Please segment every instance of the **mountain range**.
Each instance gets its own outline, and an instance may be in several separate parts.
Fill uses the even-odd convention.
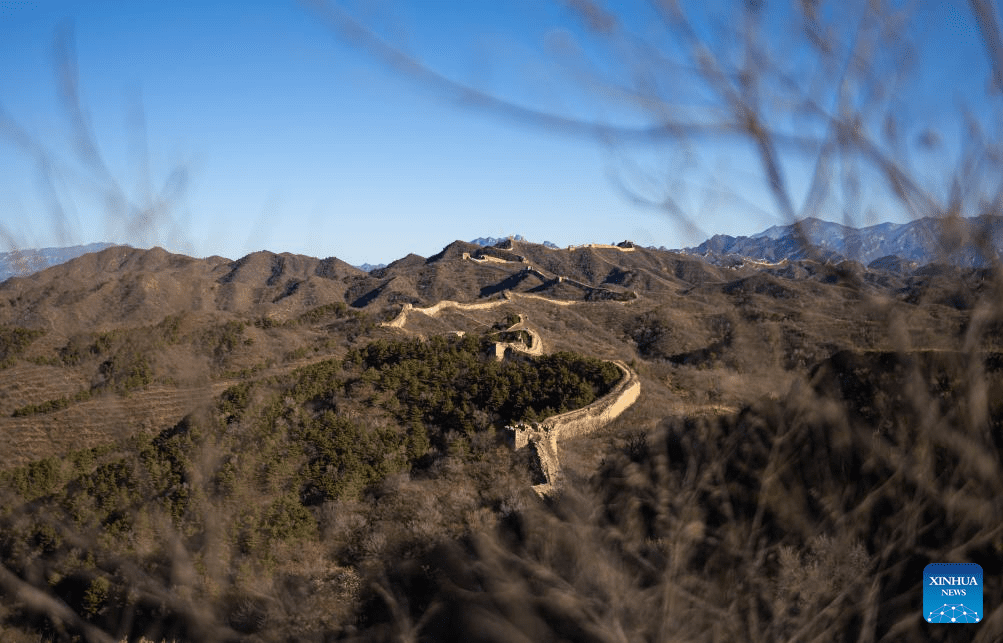
[[[509,237],[480,237],[469,242],[482,247],[490,247],[505,243],[510,238],[516,241],[526,241],[522,235],[516,235]],[[388,264],[382,263],[376,264],[365,263],[355,266],[361,270],[368,273],[384,268]],[[549,241],[544,241],[542,245],[549,248],[556,249],[558,246]]]
[[[37,249],[14,250],[0,254],[0,282],[12,276],[24,276],[64,262],[88,253],[96,252],[117,244],[100,242],[69,247],[53,247]]]
[[[773,262],[788,260],[813,259],[834,262],[852,260],[867,265],[880,259],[887,265],[891,257],[897,257],[912,268],[932,263],[945,263],[963,267],[986,267],[998,258],[1003,248],[1003,217],[986,215],[972,218],[924,218],[903,224],[883,223],[862,228],[856,228],[814,218],[808,218],[790,225],[774,226],[762,232],[749,236],[716,235],[695,247],[683,249],[683,253],[702,256],[715,263],[727,263],[739,259]]]
[[[511,239],[515,241],[527,241],[521,234],[508,237],[480,237],[469,242],[484,247],[495,246],[504,243],[506,240]],[[544,241],[542,245],[549,248],[555,249],[559,246],[549,241]]]
[[[927,264],[942,263],[961,267],[978,268],[990,266],[1003,253],[1003,217],[986,215],[981,217],[947,219],[925,218],[906,223],[884,223],[858,228],[813,218],[808,218],[789,225],[773,226],[759,233],[748,236],[715,235],[697,246],[671,251],[681,254],[700,257],[713,265],[728,266],[748,260],[769,263],[809,259],[835,264],[849,259],[882,270],[907,273]],[[0,254],[0,282],[12,276],[26,276],[85,254],[100,251],[116,244],[93,243],[87,245],[19,250]],[[510,240],[531,245],[521,234],[503,238],[480,237],[468,242],[474,249],[504,247]],[[387,264],[364,264],[354,267],[366,274],[386,269]],[[557,249],[557,245],[545,240],[542,247]]]
[[[0,284],[0,323],[31,328],[58,328],[65,337],[74,333],[156,323],[181,310],[198,315],[267,317],[278,322],[291,319],[334,301],[379,316],[395,313],[403,305],[432,306],[443,300],[472,303],[521,294],[562,301],[623,302],[640,297],[656,299],[701,291],[712,297],[754,292],[775,299],[798,299],[817,284],[836,285],[846,283],[906,302],[935,302],[966,310],[984,288],[979,269],[938,264],[919,268],[920,261],[890,256],[871,261],[869,267],[838,260],[836,240],[819,237],[833,249],[824,251],[826,260],[802,258],[790,230],[773,229],[756,238],[718,247],[731,249],[730,254],[665,251],[625,244],[619,246],[596,244],[559,250],[510,238],[493,247],[455,240],[430,258],[411,253],[369,273],[333,257],[322,259],[289,253],[256,252],[236,260],[216,256],[198,259],[155,248],[146,250],[117,245],[81,256],[29,276],[13,277]],[[766,252],[753,255],[752,242],[760,243]],[[743,261],[737,250],[751,254],[756,261]],[[906,257],[930,258],[910,250]],[[961,249],[952,257],[972,257]]]
[[[367,272],[338,259],[261,251],[237,259],[188,257],[158,248],[106,247],[0,284],[0,641],[43,640],[369,641],[406,640],[578,641],[747,639],[753,631],[763,640],[927,640],[930,630],[918,613],[923,566],[957,551],[998,578],[1003,518],[1003,322],[998,271],[971,266],[996,256],[995,219],[931,222],[854,229],[812,220],[678,252],[623,243],[554,248],[511,237],[489,246],[456,240],[428,258],[413,253]],[[638,397],[625,407],[605,389],[620,374]],[[1003,605],[1003,586],[986,581],[986,605]],[[522,447],[510,426],[540,424]],[[575,422],[576,431],[554,431],[553,417]],[[987,230],[985,250],[965,245]]]

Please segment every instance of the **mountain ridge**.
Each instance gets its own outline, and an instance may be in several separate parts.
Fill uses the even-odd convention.
[[[16,249],[8,252],[0,253],[0,282],[14,276],[26,276],[38,271],[64,262],[84,254],[95,252],[120,244],[105,242],[95,242],[90,244],[60,247],[48,247],[37,249]]]
[[[484,247],[490,247],[498,245],[510,240],[528,242],[522,235],[513,235],[506,237],[479,237],[470,241],[470,243]],[[560,247],[549,241],[543,241],[541,245],[554,249]]]
[[[856,228],[815,218],[808,218],[785,226],[773,226],[762,232],[747,236],[715,235],[697,246],[683,249],[678,252],[705,257],[716,263],[727,263],[730,257],[769,262],[810,259],[832,262],[851,260],[867,265],[884,258],[893,256],[920,266],[935,263],[944,263],[961,267],[978,268],[988,267],[1003,254],[1003,216],[984,215],[970,218],[924,218],[901,224],[887,222],[861,228]]]
[[[951,281],[970,282],[1003,248],[1003,224],[998,216],[948,221],[925,219],[906,224],[886,223],[859,229],[814,219],[773,227],[751,237],[714,236],[696,248],[674,251],[639,247],[627,242],[612,247],[601,244],[555,249],[514,236],[491,246],[456,240],[428,258],[413,253],[367,272],[334,257],[323,259],[291,253],[255,252],[236,260],[215,256],[199,259],[154,248],[147,250],[118,245],[82,255],[30,275],[12,277],[0,284],[0,322],[37,328],[58,327],[74,332],[115,325],[155,323],[180,310],[196,313],[267,316],[288,320],[324,303],[339,302],[357,309],[381,310],[406,304],[428,306],[442,300],[483,301],[512,292],[539,295],[558,300],[630,299],[641,293],[666,295],[696,289],[764,293],[779,296],[799,282],[837,283],[857,279],[863,286],[911,301],[921,299],[927,291],[940,291]],[[952,307],[965,307],[972,296],[961,293],[943,300]]]
[[[487,537],[489,564],[529,570],[525,585],[498,574],[516,615],[548,577],[561,597],[589,560],[611,559],[632,580],[642,563],[673,584],[679,578],[654,540],[688,543],[692,576],[716,574],[700,601],[714,601],[733,580],[738,559],[750,584],[763,574],[762,560],[792,543],[862,543],[829,558],[859,560],[860,573],[881,564],[893,580],[907,564],[921,570],[932,549],[923,537],[902,552],[899,525],[944,518],[930,530],[949,539],[984,521],[983,535],[944,542],[943,551],[981,551],[987,565],[998,558],[1000,471],[963,459],[999,449],[992,430],[1003,422],[1003,324],[997,271],[886,258],[864,265],[853,260],[708,261],[703,257],[624,244],[552,248],[512,238],[490,247],[455,240],[428,258],[413,253],[369,274],[336,259],[260,251],[238,258],[194,258],[157,248],[112,247],[0,284],[0,472],[1,561],[10,578],[109,628],[111,639],[216,639],[186,625],[210,621],[262,640],[337,640],[351,627],[361,640],[376,640],[388,609],[358,588],[389,583],[386,595],[422,605],[442,578],[441,604],[486,605],[470,574],[444,575],[449,569],[490,569],[454,554]],[[551,534],[575,533],[541,514],[569,499],[575,517],[583,497],[613,529],[573,549],[552,546]],[[752,610],[778,619],[790,611],[771,599],[786,581],[782,567],[755,588],[764,598]],[[179,569],[192,580],[185,588],[205,611],[175,611]],[[595,583],[586,580],[579,605],[561,621],[571,623],[596,605]],[[533,553],[550,549],[573,566],[568,574],[550,572]],[[39,627],[34,615],[5,612],[0,621],[33,633]],[[448,611],[438,630],[422,629],[429,640],[472,639],[456,635]],[[892,608],[919,600],[869,580]],[[952,520],[958,495],[981,489],[978,506]],[[668,594],[643,588],[629,597],[644,609]],[[550,640],[534,625],[527,636],[503,630],[498,639]],[[851,628],[873,612],[873,593],[864,609],[840,622]],[[948,488],[934,468],[953,465],[963,467]],[[845,591],[835,589],[809,606],[817,614]],[[813,549],[792,560],[797,571],[817,559]],[[217,561],[205,578],[188,561]],[[755,631],[765,620],[758,617],[733,631]],[[834,524],[845,525],[828,540],[816,539]],[[537,528],[547,540],[525,541]],[[948,451],[952,434],[964,450]],[[628,378],[611,390],[618,371]],[[719,613],[742,612],[724,603]]]
[[[880,269],[894,264],[897,272],[933,263],[975,268],[987,267],[1003,253],[1003,217],[984,215],[979,217],[946,219],[925,218],[906,223],[886,222],[858,228],[815,218],[807,218],[788,225],[774,225],[760,232],[745,236],[715,234],[697,246],[673,250],[662,247],[658,250],[699,257],[713,264],[726,266],[745,260],[773,263],[784,261],[812,260],[833,263],[850,260],[869,266],[878,260],[874,267]],[[0,254],[0,282],[12,277],[25,277],[81,256],[117,246],[131,246],[105,242],[84,245],[17,250]],[[489,253],[493,250],[512,252],[514,242],[526,247],[538,246],[556,251],[559,247],[548,241],[535,245],[520,234],[502,238],[480,237],[467,242],[459,241],[449,244],[428,260],[439,258],[454,244],[462,244],[461,253]],[[327,259],[367,274],[379,276],[391,266],[415,265],[415,259],[427,260],[412,253],[389,263],[350,265],[336,258]],[[271,253],[284,256],[306,256],[287,253]],[[214,255],[216,261],[232,261]],[[603,247],[600,243],[580,247]],[[517,258],[494,254],[498,258]]]

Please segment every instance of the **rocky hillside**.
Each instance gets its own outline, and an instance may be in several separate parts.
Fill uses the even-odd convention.
[[[513,238],[487,247],[458,240],[429,258],[411,254],[369,274],[333,258],[259,252],[233,261],[114,246],[0,285],[0,640],[62,640],[472,640],[624,640],[789,639],[922,640],[918,577],[934,557],[977,561],[986,568],[986,606],[1003,601],[1000,563],[1003,312],[999,277],[989,269],[888,258],[866,264],[850,260],[706,261],[703,257],[620,244],[556,249]],[[628,383],[639,397],[598,429],[547,433],[547,418],[587,409]],[[553,457],[509,447],[505,426],[539,422],[537,445],[560,454],[560,483],[544,501],[532,489],[554,472]],[[498,351],[496,344],[528,343],[545,351]],[[621,371],[638,379],[613,384]]]

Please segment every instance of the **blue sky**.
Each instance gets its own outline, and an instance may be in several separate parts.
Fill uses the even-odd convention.
[[[454,239],[516,234],[561,245],[631,239],[646,245],[683,247],[716,233],[749,234],[783,222],[759,170],[757,153],[745,143],[697,140],[689,145],[616,144],[519,122],[490,109],[470,108],[450,93],[388,66],[356,43],[335,34],[319,12],[299,2],[0,1],[0,105],[10,119],[0,143],[0,222],[6,230],[5,246],[38,247],[108,240],[144,247],[155,245],[197,256],[217,254],[234,258],[259,249],[338,257],[352,263],[387,262],[411,252],[429,256]],[[585,68],[628,82],[644,73],[628,67],[565,4],[531,0],[399,3],[365,0],[345,8],[378,33],[448,77],[530,107],[629,126],[644,122],[641,114],[586,89],[577,74]],[[989,123],[998,99],[985,96],[989,73],[982,44],[965,2],[943,2],[918,19],[912,27],[924,35],[916,72],[899,97],[909,126],[930,121],[946,132],[941,150],[917,156],[916,173],[938,178],[955,160],[954,117],[963,101]],[[76,58],[81,104],[110,176],[133,204],[169,203],[158,226],[127,225],[128,209],[108,200],[108,177],[79,160],[57,73],[57,33]],[[675,53],[679,44],[665,38],[645,3],[627,3],[620,24]],[[627,200],[611,174],[644,194],[670,193],[697,228],[687,227],[669,213]],[[903,219],[881,187],[867,183],[861,224]],[[783,159],[790,190],[799,202],[806,192],[812,159],[787,154]],[[10,122],[46,151],[49,171],[40,170],[39,154],[13,144]],[[727,46],[713,18],[700,18],[696,27],[715,45]],[[714,103],[670,85],[662,90],[703,108]],[[818,212],[824,219],[843,220],[837,203]],[[765,31],[784,40],[780,20]]]

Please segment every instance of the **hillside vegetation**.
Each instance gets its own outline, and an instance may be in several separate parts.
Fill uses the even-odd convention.
[[[519,506],[520,490],[530,483],[529,465],[502,445],[497,428],[516,419],[541,418],[589,403],[614,385],[620,373],[608,363],[567,353],[503,362],[495,361],[484,337],[372,342],[341,359],[324,359],[282,375],[247,380],[222,392],[215,409],[191,415],[156,436],[136,435],[126,441],[34,461],[0,474],[6,493],[0,511],[4,526],[0,552],[6,570],[22,579],[43,579],[50,592],[83,619],[119,636],[128,634],[199,639],[216,636],[215,623],[243,633],[268,632],[297,620],[304,636],[326,621],[310,622],[292,595],[286,604],[259,603],[262,584],[307,586],[322,583],[316,606],[337,623],[351,616],[360,575],[386,555],[422,553],[446,536],[458,537],[505,505]],[[437,496],[456,479],[463,480],[461,496],[444,500],[432,516],[415,515],[417,532],[401,516],[380,516],[386,502],[402,502],[404,493]],[[226,346],[241,326],[226,326],[203,335],[211,346]],[[186,590],[170,601],[151,589],[175,584],[178,572],[184,574]],[[32,611],[5,612],[8,623],[36,624]],[[38,624],[47,635],[64,636],[69,623]],[[277,611],[271,621],[253,610]],[[361,503],[366,496],[378,498],[374,508]],[[174,558],[179,547],[186,552],[184,564]]]
[[[469,259],[478,249],[454,244],[432,258],[410,257],[363,276],[336,263],[259,253],[233,263],[114,248],[0,286],[4,369],[0,369],[0,427],[8,447],[0,455],[0,637],[7,641],[139,640],[167,641],[400,640],[918,640],[932,636],[918,616],[920,574],[927,561],[978,561],[986,571],[985,605],[995,611],[1003,598],[1001,579],[1001,324],[991,304],[999,285],[992,271],[929,266],[907,274],[813,261],[727,267],[645,248],[557,250],[511,243],[512,264]],[[592,403],[615,387],[621,372],[609,360],[628,364],[643,388],[638,402],[596,433],[559,440],[563,485],[544,500],[531,490],[543,477],[537,453],[509,448],[501,429],[512,422],[532,422]],[[566,281],[526,277],[520,257],[550,274],[637,296],[605,299]],[[549,354],[495,356],[495,341],[538,344]],[[183,280],[173,301],[139,295],[165,277]],[[483,306],[437,306],[438,296]],[[999,631],[991,614],[980,631]]]

